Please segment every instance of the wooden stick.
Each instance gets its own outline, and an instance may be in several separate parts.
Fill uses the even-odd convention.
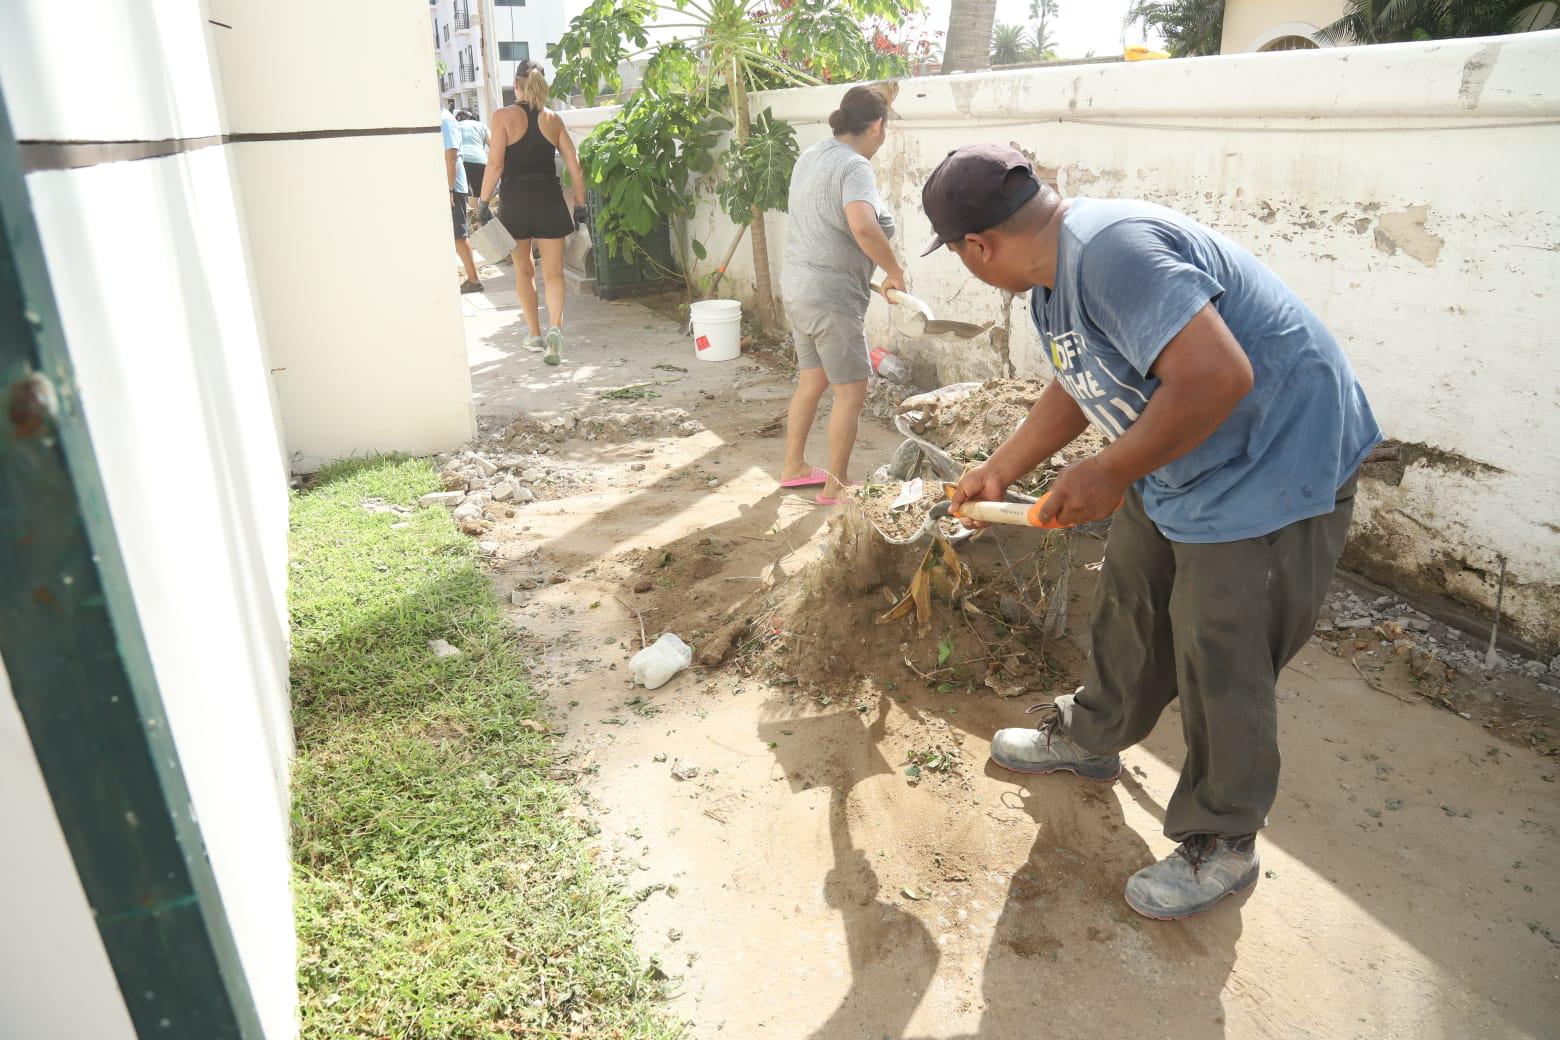
[[[1386,694],[1406,704],[1416,703],[1417,699],[1407,698],[1371,681],[1365,674],[1358,664],[1355,656],[1351,655],[1348,660],[1358,675],[1368,687],[1378,692]]]
[[[1506,567],[1506,556],[1498,555],[1499,573],[1494,615],[1488,648],[1485,656],[1484,671],[1493,671],[1498,663],[1497,644],[1503,598]]]
[[[638,622],[641,636],[642,650],[648,645],[643,617],[638,608],[629,606],[614,594],[613,598],[622,607],[632,613]]]

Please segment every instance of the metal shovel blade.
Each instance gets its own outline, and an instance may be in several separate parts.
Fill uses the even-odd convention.
[[[923,319],[922,336],[927,337],[945,336],[961,339],[970,339],[984,334],[994,327],[995,321],[978,324],[946,319]]]
[[[891,289],[889,296],[892,302],[905,308],[910,314],[911,334],[920,338],[943,337],[970,339],[986,333],[994,326],[995,322],[977,324],[947,319],[936,319],[928,304],[916,297]]]

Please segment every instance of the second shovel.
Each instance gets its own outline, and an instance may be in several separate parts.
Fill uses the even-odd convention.
[[[918,337],[950,337],[960,339],[970,339],[988,332],[996,323],[990,321],[980,324],[936,318],[928,304],[918,298],[896,290],[890,290],[887,295],[890,302],[907,308],[911,314],[909,333]],[[874,290],[881,292],[881,285],[873,284]]]

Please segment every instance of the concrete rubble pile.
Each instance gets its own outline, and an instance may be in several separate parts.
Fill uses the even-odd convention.
[[[1393,596],[1384,595],[1368,600],[1353,592],[1336,592],[1328,599],[1323,618],[1317,624],[1318,635],[1343,637],[1387,632],[1394,650],[1413,650],[1432,655],[1465,675],[1477,676],[1485,672],[1486,646],[1465,632],[1436,621]],[[1548,661],[1524,658],[1504,650],[1498,650],[1492,675],[1518,673],[1534,681],[1547,692],[1560,693],[1560,655]]]
[[[440,474],[446,490],[423,495],[418,501],[424,506],[443,506],[451,510],[453,517],[467,534],[485,533],[498,518],[498,509],[513,517],[514,507],[537,500],[532,486],[548,477],[547,471],[526,456],[490,453],[468,450],[452,455],[439,456]]]

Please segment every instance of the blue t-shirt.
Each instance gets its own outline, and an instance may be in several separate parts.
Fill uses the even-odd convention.
[[[1065,215],[1059,239],[1055,289],[1034,288],[1030,312],[1059,379],[1091,421],[1112,441],[1135,422],[1160,383],[1149,372],[1162,349],[1211,301],[1248,356],[1254,375],[1253,388],[1224,422],[1200,445],[1136,483],[1148,515],[1168,539],[1192,543],[1223,542],[1264,535],[1296,521],[1333,511],[1337,492],[1382,436],[1361,386],[1337,341],[1297,296],[1247,250],[1179,213],[1143,202],[1073,199]]]
[[[486,164],[488,156],[489,133],[485,125],[475,119],[465,121],[457,121],[461,139],[461,144],[459,157],[462,162],[480,163]],[[481,186],[474,186],[479,191]]]
[[[441,109],[441,123],[443,147],[446,153],[453,148],[456,152],[454,191],[465,194],[470,194],[464,165],[458,154],[461,147],[461,135],[458,123],[453,114],[448,109]]]

